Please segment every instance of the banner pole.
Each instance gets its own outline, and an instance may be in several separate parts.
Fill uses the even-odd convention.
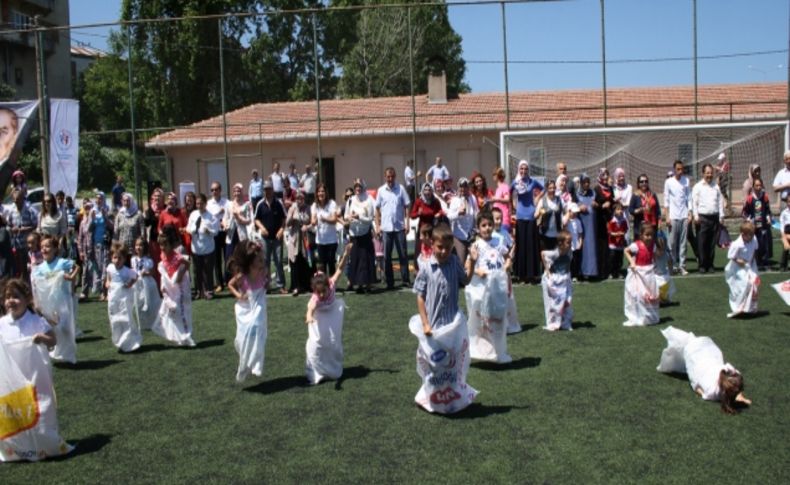
[[[42,42],[42,32],[39,28],[39,16],[34,16],[34,24],[36,28],[35,44],[37,87],[37,95],[39,103],[38,109],[39,115],[40,146],[41,154],[41,164],[43,184],[45,193],[49,193],[49,154],[48,150],[49,140],[48,111],[48,102],[46,92],[46,77],[44,56]]]

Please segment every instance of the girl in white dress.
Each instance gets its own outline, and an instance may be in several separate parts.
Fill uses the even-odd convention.
[[[626,326],[640,326],[651,325],[659,323],[659,297],[654,268],[655,254],[655,245],[654,241],[655,227],[650,224],[643,224],[639,235],[640,239],[626,248],[624,254],[629,263],[629,267],[625,282],[624,301],[624,312],[627,320],[622,324]]]
[[[552,250],[543,250],[541,254],[545,270],[542,279],[543,297],[546,323],[544,328],[549,331],[564,330],[572,330],[572,319],[573,315],[572,302],[573,293],[571,271],[572,254],[571,249],[571,234],[564,230],[559,232],[557,239],[557,248]]]
[[[268,333],[266,289],[268,285],[268,276],[264,261],[264,252],[262,246],[250,240],[245,240],[237,244],[229,264],[231,271],[234,275],[228,283],[228,289],[236,299],[234,310],[236,321],[236,336],[233,344],[240,357],[236,375],[236,382],[243,382],[250,373],[260,378],[264,370],[265,348]]]
[[[722,411],[728,414],[734,414],[736,410],[736,403],[751,405],[751,401],[743,395],[743,378],[739,371],[730,364],[724,361],[722,352],[709,337],[696,337],[693,333],[674,328],[670,326],[661,331],[667,342],[667,347],[663,350],[657,371],[667,373],[684,373],[688,374],[690,384],[695,393],[705,400],[720,401]]]
[[[135,254],[131,259],[131,267],[137,272],[138,278],[134,286],[135,302],[135,312],[138,324],[142,330],[150,330],[157,317],[161,303],[161,298],[154,275],[155,268],[153,260],[149,256],[148,244],[145,238],[140,237],[135,242]]]
[[[114,242],[111,247],[111,262],[107,267],[105,272],[106,276],[105,287],[108,292],[108,312],[111,330],[112,343],[122,352],[131,352],[138,349],[143,341],[139,326],[134,316],[135,301],[133,287],[138,278],[137,273],[126,265],[128,260],[128,252],[123,242]]]
[[[755,257],[758,246],[755,236],[755,226],[750,222],[743,222],[740,229],[741,234],[730,246],[728,252],[729,261],[725,269],[725,276],[729,289],[729,303],[732,311],[726,315],[729,318],[746,313],[756,313],[758,304],[758,293],[760,284]]]
[[[165,226],[164,230],[159,235],[157,241],[161,250],[161,260],[158,266],[161,282],[161,288],[163,297],[158,317],[152,328],[153,332],[177,345],[194,347],[195,343],[192,337],[192,304],[190,288],[189,267],[188,258],[180,254],[177,249],[181,244],[180,238],[172,226]]]

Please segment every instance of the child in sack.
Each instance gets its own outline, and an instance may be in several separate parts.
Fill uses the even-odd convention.
[[[442,223],[434,228],[432,236],[433,253],[428,264],[422,266],[416,278],[413,290],[417,295],[418,314],[410,318],[409,329],[418,339],[417,360],[417,370],[423,384],[415,397],[415,402],[426,411],[445,414],[457,412],[467,407],[476,397],[477,391],[465,383],[470,363],[468,334],[466,319],[460,310],[458,302],[459,289],[467,284],[472,274],[477,249],[471,249],[469,258],[464,267],[452,251],[454,242],[452,231],[447,224]]]
[[[511,262],[509,250],[493,238],[494,222],[491,212],[484,211],[477,216],[477,230],[478,236],[472,245],[476,250],[474,274],[465,291],[468,315],[468,325],[470,340],[470,358],[503,363],[511,362],[513,358],[507,353],[506,326],[505,320],[508,304],[508,288],[507,273]]]
[[[746,313],[755,313],[757,310],[760,279],[757,273],[757,267],[755,259],[758,248],[758,243],[755,237],[755,226],[750,222],[743,222],[740,228],[740,235],[730,246],[728,253],[728,263],[725,269],[725,278],[729,288],[729,303],[732,311],[726,317],[731,318]]]
[[[133,288],[138,278],[137,273],[128,266],[128,250],[122,242],[115,241],[111,247],[111,262],[105,270],[106,279],[105,286],[108,296],[107,300],[112,342],[120,353],[136,351],[142,343],[142,337],[139,326],[134,315],[135,300]]]
[[[192,304],[190,288],[189,267],[188,258],[177,251],[181,246],[181,238],[173,225],[165,225],[159,235],[157,241],[161,251],[161,259],[158,267],[163,298],[158,317],[152,328],[153,332],[177,345],[194,347],[195,343],[192,337]]]
[[[655,227],[651,224],[642,224],[639,234],[640,239],[633,243],[625,250],[624,254],[629,263],[628,274],[625,281],[624,310],[627,320],[622,324],[626,326],[640,326],[651,325],[659,323],[659,299],[654,267],[655,257]]]
[[[572,319],[573,315],[572,302],[573,293],[571,272],[570,270],[572,261],[571,244],[572,235],[564,230],[558,233],[557,242],[557,248],[553,250],[545,250],[541,252],[544,268],[544,273],[542,279],[542,286],[544,307],[546,323],[544,328],[549,331],[564,330],[572,330]]]
[[[494,222],[494,230],[490,244],[494,247],[502,246],[508,250],[509,260],[513,261],[515,249],[512,238],[508,229],[503,224],[503,213],[500,208],[494,207],[491,211]],[[509,273],[506,273],[508,277],[508,309],[505,317],[507,325],[507,335],[521,332],[521,326],[519,322],[514,292],[513,293],[512,279]]]
[[[672,262],[667,240],[666,233],[659,227],[656,236],[655,263],[655,267],[656,283],[658,288],[660,304],[666,304],[670,302],[675,292],[675,286],[672,277]]]
[[[607,223],[608,237],[610,278],[618,278],[622,276],[622,268],[624,252],[626,245],[626,236],[629,230],[628,220],[625,216],[621,202],[615,202],[613,206],[613,218]]]
[[[261,245],[251,240],[246,240],[238,244],[229,263],[229,268],[234,275],[228,283],[228,289],[236,299],[234,310],[236,321],[236,336],[233,344],[240,358],[236,376],[237,382],[242,382],[251,373],[257,377],[261,377],[264,369],[265,347],[268,333],[266,289],[268,285],[268,272],[264,262],[264,253]]]
[[[307,306],[305,321],[308,326],[308,338],[306,344],[306,362],[305,366],[306,376],[310,384],[317,384],[327,379],[338,379],[342,376],[344,360],[342,339],[345,305],[342,299],[336,298],[335,289],[336,283],[342,274],[345,262],[350,254],[351,244],[347,244],[345,248],[335,273],[329,278],[324,272],[319,272],[314,275],[311,282],[312,294]]]
[[[157,317],[158,312],[161,304],[161,298],[154,275],[155,270],[153,261],[149,255],[149,249],[147,241],[144,237],[140,237],[135,242],[135,254],[131,259],[131,266],[137,273],[138,279],[134,286],[135,300],[135,311],[138,324],[141,330],[150,330]]]

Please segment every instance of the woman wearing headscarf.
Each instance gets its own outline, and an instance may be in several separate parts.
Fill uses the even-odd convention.
[[[620,167],[619,167],[614,170],[614,194],[615,200],[620,202],[624,209],[625,208],[629,207],[633,193],[633,189],[632,185],[627,183],[624,170]]]
[[[251,201],[245,201],[243,189],[245,187],[240,183],[235,183],[231,190],[230,211],[230,220],[226,236],[226,244],[225,255],[226,261],[229,261],[234,252],[237,245],[240,242],[246,241],[249,237],[250,224],[254,222],[254,213]]]
[[[115,228],[113,240],[122,242],[129,252],[133,254],[134,250],[135,240],[143,235],[144,229],[143,217],[131,193],[123,193],[121,197],[121,206],[115,218]]]
[[[531,178],[529,174],[529,163],[525,160],[521,160],[518,165],[518,173],[511,185],[511,195],[512,205],[516,214],[516,254],[514,271],[515,279],[525,282],[536,283],[540,280],[541,273],[539,251],[539,236],[535,216],[536,204],[543,194],[543,187],[538,181]]]
[[[437,224],[439,218],[446,214],[438,197],[434,196],[434,191],[430,183],[424,183],[419,196],[415,201],[411,208],[410,215],[411,219],[418,219],[418,236],[419,234],[419,228],[426,224],[433,226]],[[415,251],[415,272],[417,269],[417,259],[421,253],[422,246],[417,236]]]
[[[295,201],[289,209],[286,217],[284,238],[287,251],[290,269],[291,282],[289,291],[295,296],[302,292],[311,292],[310,282],[312,273],[308,260],[310,245],[309,239],[310,235],[311,213],[310,206],[306,204],[303,191],[296,191]]]
[[[633,218],[634,241],[639,240],[640,227],[644,222],[653,225],[657,225],[660,219],[660,205],[656,195],[651,191],[648,178],[646,174],[640,174],[637,179],[637,189],[633,195],[628,209]]]
[[[557,235],[562,229],[563,217],[565,210],[561,199],[557,193],[555,180],[549,180],[546,184],[546,192],[537,205],[536,217],[539,221],[539,228],[541,240],[541,250],[552,250],[556,248],[557,242]]]
[[[178,203],[178,196],[173,192],[169,192],[166,198],[166,210],[160,211],[158,222],[158,231],[162,232],[163,228],[168,225],[172,226],[179,236],[182,244],[181,254],[189,254],[186,246],[187,242],[184,237],[187,233],[186,229],[187,223],[187,219],[184,214],[180,209]]]
[[[574,194],[570,190],[568,184],[568,175],[563,174],[558,176],[556,182],[556,192],[562,202],[563,206],[566,211],[569,209],[571,203],[574,202]]]
[[[106,288],[104,288],[105,274],[105,270],[108,264],[109,256],[108,252],[113,231],[112,221],[110,218],[110,209],[106,202],[106,198],[104,193],[100,191],[96,193],[95,203],[89,215],[89,231],[91,235],[91,242],[93,251],[91,255],[92,277],[94,292],[101,294],[100,301],[105,301],[106,297]]]
[[[358,292],[370,292],[370,287],[375,281],[375,254],[372,235],[372,224],[375,214],[375,208],[372,198],[368,195],[363,180],[357,180],[353,187],[354,194],[349,199],[346,204],[345,219],[349,224],[349,235],[351,244],[349,281],[351,286],[355,286]]]
[[[27,197],[27,188],[26,177],[25,173],[21,170],[17,170],[13,172],[11,180],[12,180],[12,189],[16,189],[20,190],[25,198]]]
[[[745,200],[752,193],[753,182],[755,178],[761,178],[761,167],[757,164],[750,164],[748,172],[748,176],[743,185],[743,199]]]
[[[596,220],[598,213],[595,200],[595,192],[592,190],[590,177],[585,173],[580,176],[576,198],[579,209],[579,219],[581,220],[584,232],[583,236],[581,270],[581,276],[584,278],[592,278],[597,277],[598,273],[596,245],[596,231],[597,227]]]
[[[613,215],[613,206],[615,201],[614,190],[609,181],[609,172],[604,166],[599,169],[597,184],[594,190],[596,207],[598,214],[595,221],[596,227],[596,257],[598,268],[598,276],[602,278],[609,274],[609,253],[607,225]]]

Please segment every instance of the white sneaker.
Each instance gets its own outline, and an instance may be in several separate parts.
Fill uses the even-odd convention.
[[[727,314],[727,318],[731,318],[730,319],[738,315],[738,313],[734,312],[732,312]]]
[[[680,268],[680,273],[683,277],[684,276],[688,275],[688,271],[684,268]]]

